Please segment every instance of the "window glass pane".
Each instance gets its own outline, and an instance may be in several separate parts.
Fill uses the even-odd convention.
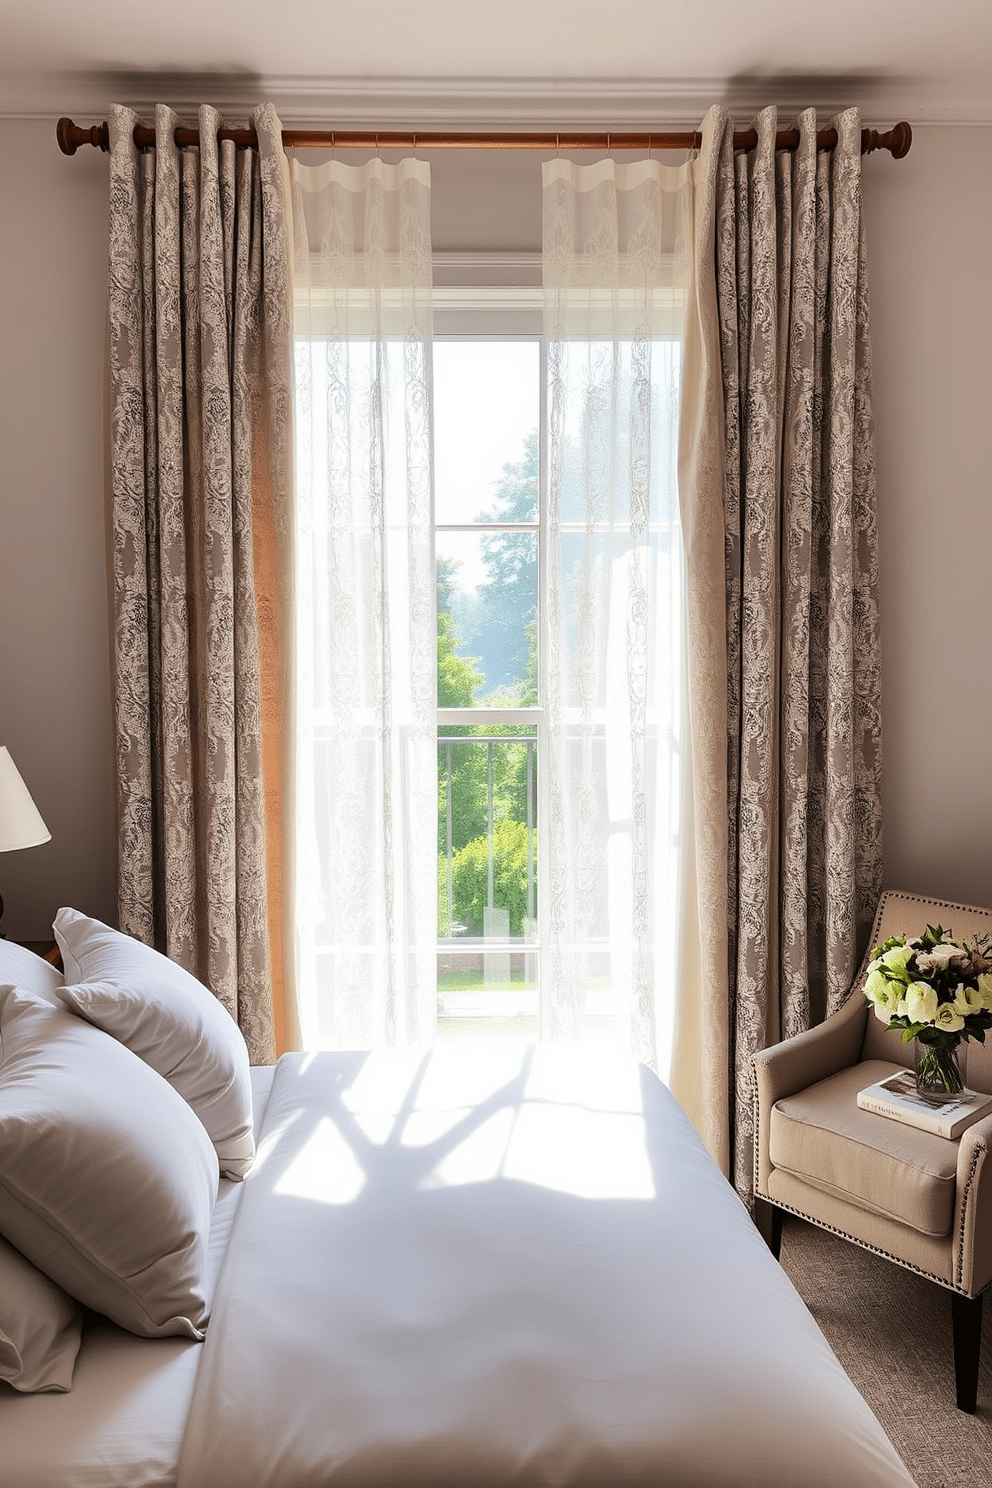
[[[445,737],[438,744],[438,938],[483,943],[536,939],[537,891],[537,818],[536,743],[533,738],[510,738],[479,728],[469,737]]]
[[[489,950],[479,947],[465,953],[441,951],[438,956],[438,1036],[442,1038],[493,1037],[526,1042],[536,1040],[538,1031],[537,954],[532,952]]]
[[[534,706],[537,702],[536,638],[538,555],[536,532],[487,533],[470,531],[437,533],[438,707],[498,706]]]
[[[435,511],[437,524],[466,524],[484,520],[535,522],[538,518],[538,433],[540,415],[539,350],[537,341],[437,342],[433,348]]]

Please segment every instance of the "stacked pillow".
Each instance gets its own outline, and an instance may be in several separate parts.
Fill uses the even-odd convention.
[[[68,1390],[80,1340],[80,1302],[144,1337],[176,1334],[201,1339],[210,1308],[204,1282],[208,1234],[220,1167],[228,1176],[241,1178],[253,1159],[248,1051],[233,1019],[202,984],[158,953],[72,910],[60,910],[55,927],[66,970],[65,983],[55,969],[23,948],[0,940],[0,1379],[22,1391]]]
[[[235,1179],[243,1178],[254,1156],[249,1060],[244,1038],[228,1012],[199,980],[153,949],[71,909],[62,908],[55,917],[54,930],[63,958],[65,981],[56,994],[65,1007],[115,1038],[165,1078],[195,1111],[213,1142],[223,1175]]]

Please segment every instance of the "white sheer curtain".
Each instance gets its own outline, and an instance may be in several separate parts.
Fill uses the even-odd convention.
[[[294,228],[298,447],[298,664],[299,716],[298,914],[301,1028],[304,1047],[356,1048],[430,1041],[435,1021],[436,853],[435,638],[430,439],[431,262],[429,166],[413,159],[391,166],[376,159],[361,167],[291,163]]]
[[[544,699],[548,716],[547,811],[541,843],[549,874],[549,1028],[553,1038],[587,1038],[606,1031],[667,1078],[671,1059],[680,887],[679,840],[688,820],[683,795],[691,773],[685,678],[685,579],[677,478],[685,289],[691,255],[694,164],[673,168],[650,160],[627,166],[606,160],[585,168],[559,159],[544,166],[544,285],[549,364],[550,481],[548,493]]]

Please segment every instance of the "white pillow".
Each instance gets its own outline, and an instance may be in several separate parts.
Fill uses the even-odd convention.
[[[4,1240],[0,1237],[0,1378],[22,1393],[65,1392],[70,1388],[74,1365],[81,1341],[81,1311],[76,1303]]]
[[[0,1233],[37,1267],[75,1298],[140,1336],[179,1335],[200,1339],[210,1309],[205,1283],[209,1226],[219,1180],[216,1155],[200,1122],[168,1083],[118,1042],[60,1007],[50,1007],[36,994],[10,986],[0,988]]]
[[[5,939],[0,939],[0,985],[12,984],[39,994],[52,1005],[56,1005],[56,989],[63,983],[63,976],[55,967],[27,948]]]
[[[72,909],[61,908],[53,925],[63,958],[66,982],[56,993],[64,1005],[122,1043],[168,1080],[200,1118],[216,1148],[222,1172],[231,1179],[242,1179],[253,1161],[252,1109],[248,1051],[239,1028],[222,1004],[192,975],[150,947]]]

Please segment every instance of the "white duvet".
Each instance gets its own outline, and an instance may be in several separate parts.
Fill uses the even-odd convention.
[[[637,1065],[557,1048],[482,1056],[443,1046],[432,1053],[286,1055],[277,1070],[258,1159],[247,1181],[209,1326],[179,1467],[179,1488],[359,1488],[605,1485],[907,1488],[912,1483],[872,1415],[664,1085]]]

